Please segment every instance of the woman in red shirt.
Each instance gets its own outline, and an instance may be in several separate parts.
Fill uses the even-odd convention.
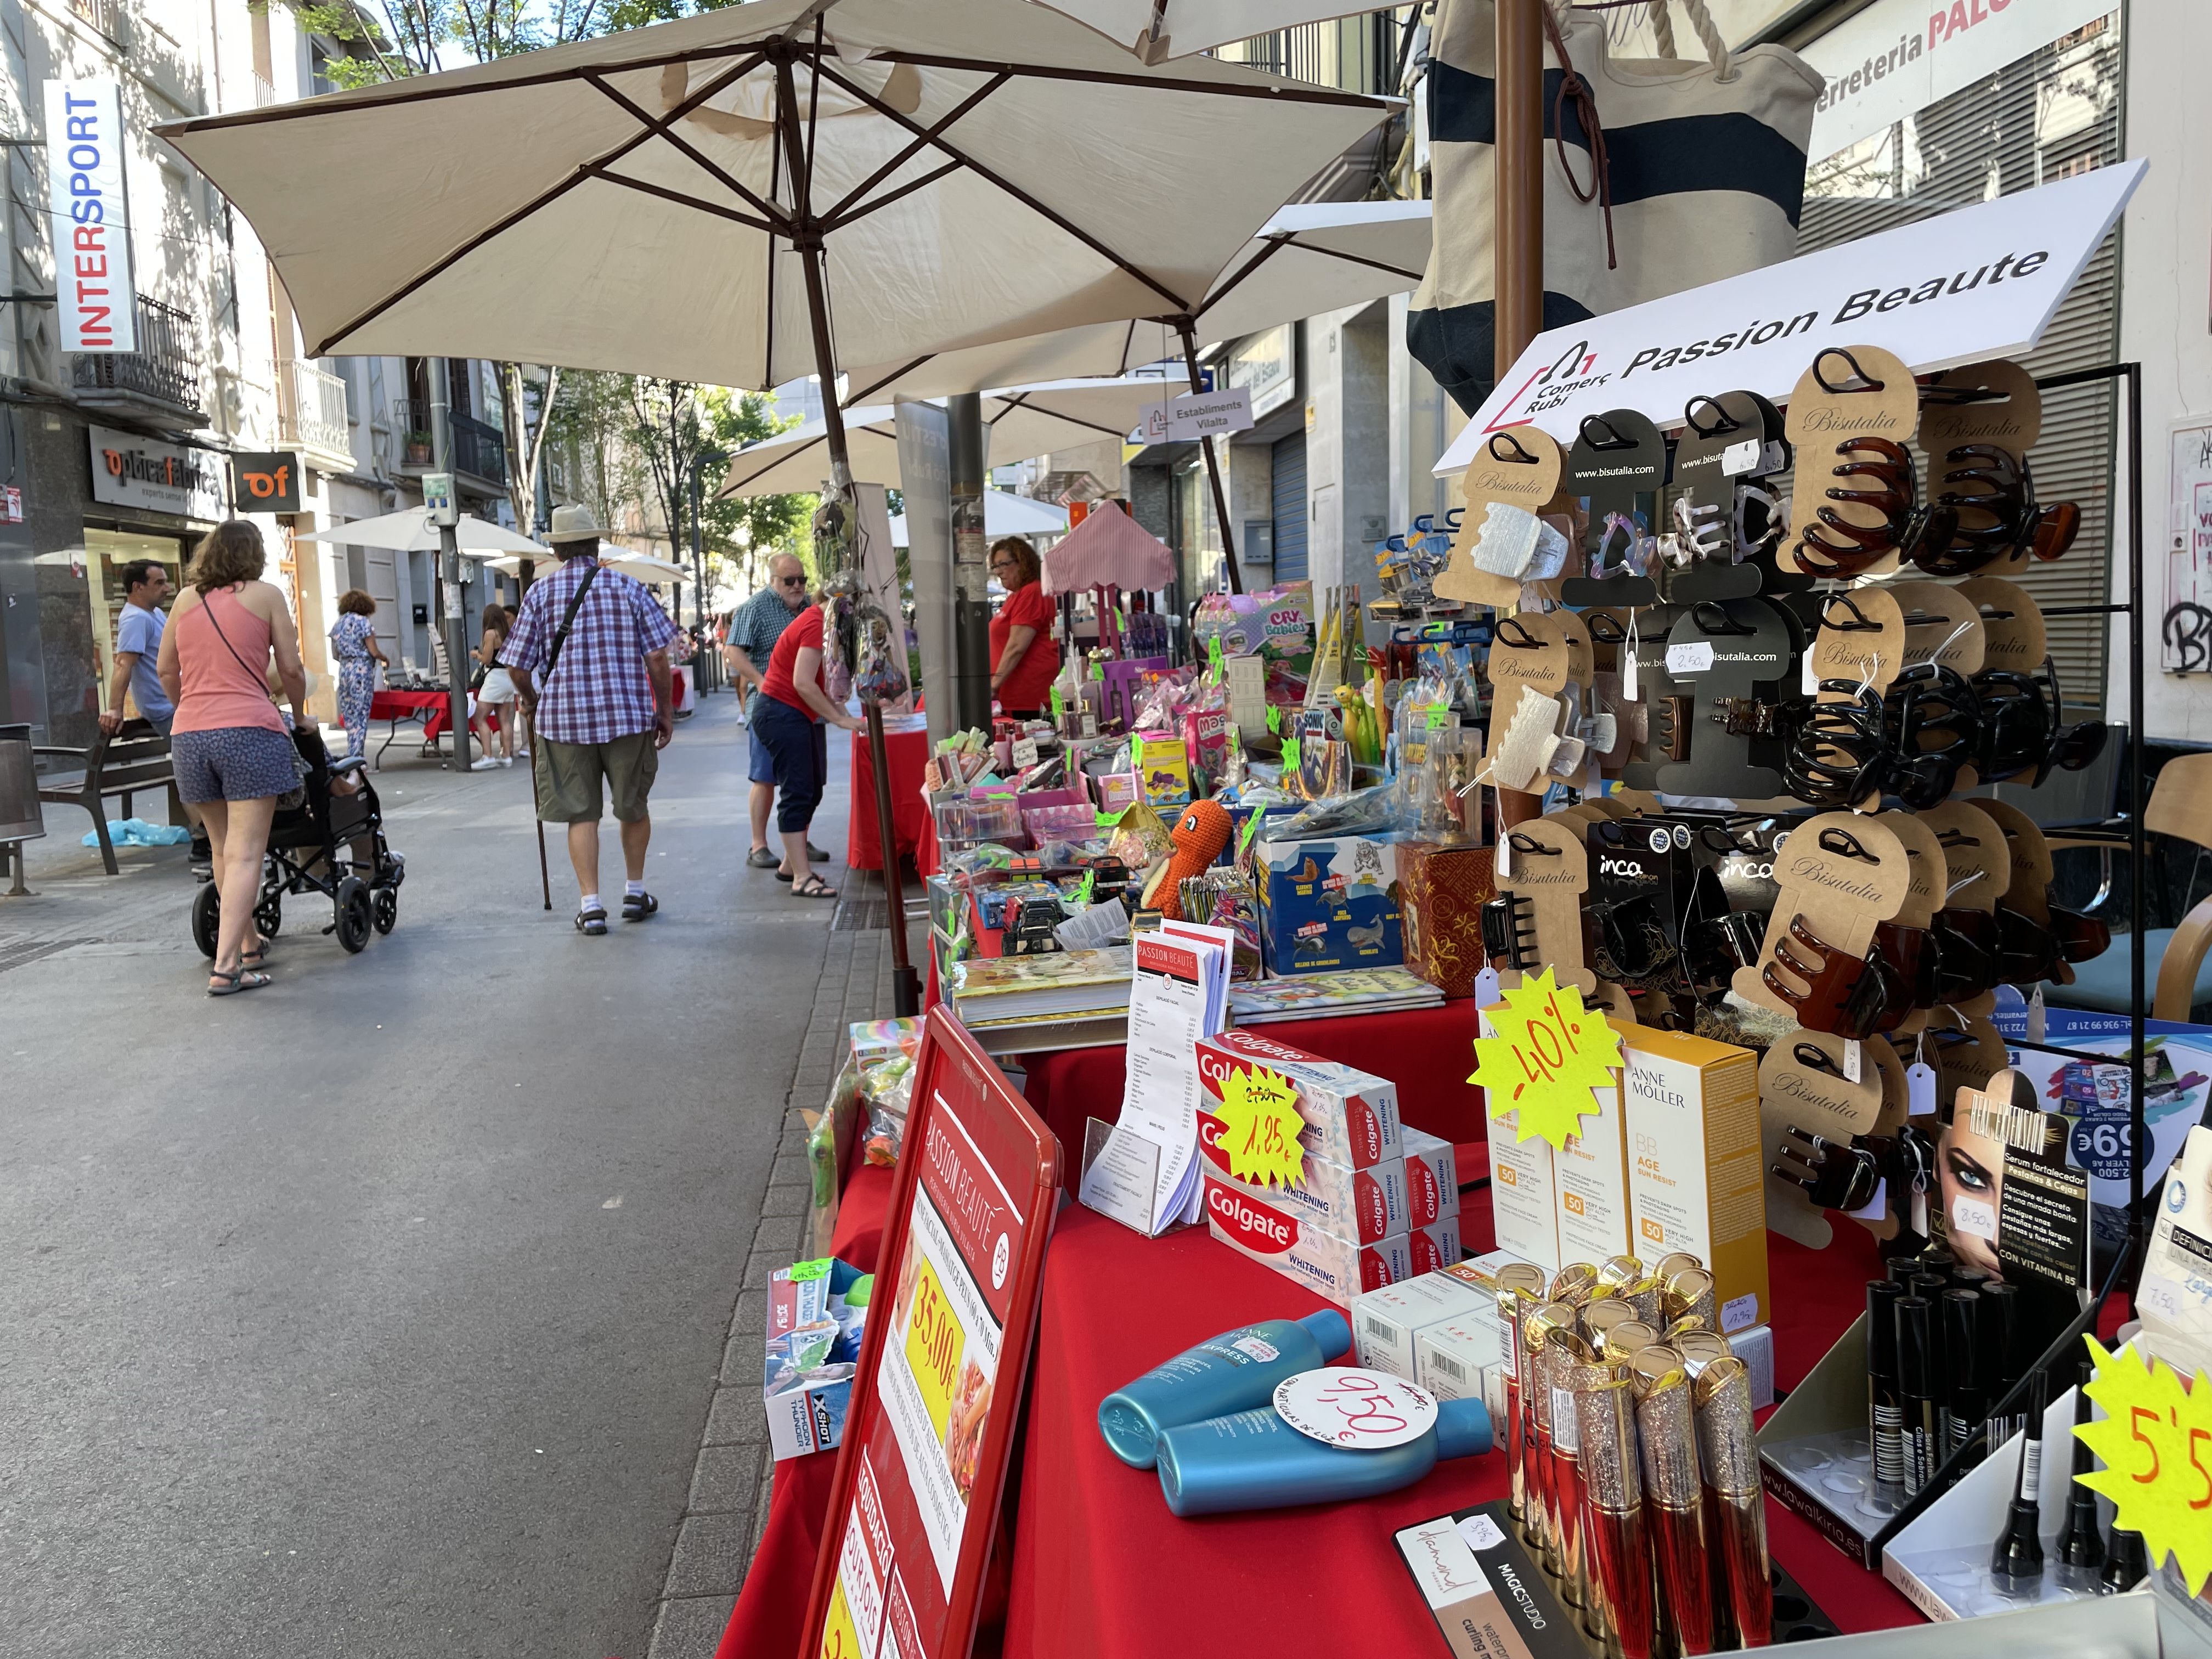
[[[994,544],[990,550],[990,568],[1008,592],[989,627],[993,695],[1006,716],[1042,717],[1048,705],[1050,687],[1060,664],[1050,632],[1054,613],[1054,601],[1042,591],[1039,556],[1026,538],[1008,536]]]
[[[769,755],[773,765],[779,829],[786,852],[777,878],[792,883],[795,897],[835,899],[838,893],[810,872],[807,831],[823,794],[827,775],[826,724],[858,731],[860,723],[827,697],[823,670],[823,622],[819,605],[810,605],[793,617],[773,648],[752,715],[752,732]]]

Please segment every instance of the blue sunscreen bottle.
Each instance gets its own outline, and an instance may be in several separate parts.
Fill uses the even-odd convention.
[[[1153,1468],[1157,1436],[1171,1425],[1215,1418],[1267,1403],[1279,1382],[1333,1362],[1352,1347],[1352,1331],[1344,1315],[1332,1308],[1297,1320],[1268,1320],[1231,1330],[1184,1352],[1108,1396],[1099,1407],[1099,1428],[1110,1449],[1126,1464],[1140,1468]]]
[[[1159,1436],[1157,1462],[1164,1493],[1171,1513],[1182,1516],[1368,1498],[1411,1485],[1429,1473],[1438,1460],[1481,1454],[1492,1447],[1488,1413],[1479,1400],[1440,1401],[1437,1424],[1425,1435],[1406,1444],[1378,1449],[1350,1449],[1328,1445],[1291,1427],[1269,1407],[1170,1428]]]

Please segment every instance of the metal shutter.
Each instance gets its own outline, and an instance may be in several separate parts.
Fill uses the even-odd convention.
[[[2123,160],[2121,15],[2117,11],[1900,122],[1885,139],[1874,139],[1810,168],[1800,239],[1801,251],[1812,251]],[[2046,608],[2109,603],[2118,383],[2106,380],[2045,393],[2041,435],[2031,458],[2039,501],[2075,500],[2083,513],[2080,537],[2065,557],[2013,576]],[[2094,258],[2026,367],[2039,375],[2108,364],[2117,356],[2119,293],[2117,230]],[[2069,708],[2103,710],[2108,617],[2057,617],[2049,623],[2052,656]]]
[[[1306,437],[1302,430],[1272,445],[1273,480],[1273,580],[1277,583],[1309,578],[1307,520]]]

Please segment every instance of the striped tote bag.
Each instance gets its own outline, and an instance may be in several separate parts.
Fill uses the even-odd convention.
[[[1650,0],[1659,58],[1613,57],[1607,50],[1604,11],[1549,3],[1545,85],[1543,326],[1547,330],[1794,257],[1809,134],[1823,79],[1787,48],[1768,45],[1730,53],[1700,0],[1680,0],[1703,49],[1703,59],[1675,58],[1666,0]],[[1494,0],[1437,0],[1426,90],[1435,226],[1431,258],[1409,315],[1407,346],[1467,413],[1474,413],[1493,386]]]

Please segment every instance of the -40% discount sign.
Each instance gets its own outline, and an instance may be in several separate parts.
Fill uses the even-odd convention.
[[[2102,1420],[2077,1426],[2075,1432],[2104,1460],[2105,1468],[2076,1478],[2117,1504],[2116,1526],[2140,1533],[2154,1567],[2171,1553],[2193,1597],[2212,1575],[2212,1383],[2201,1370],[2189,1388],[2165,1362],[2147,1363],[2131,1345],[2112,1353],[2087,1337],[2096,1370],[2087,1393],[2107,1413]]]
[[[1498,1035],[1475,1038],[1477,1068],[1467,1081],[1488,1091],[1488,1113],[1492,1119],[1514,1112],[1519,1139],[1540,1137],[1559,1148],[1577,1131],[1580,1117],[1596,1109],[1591,1091],[1616,1085],[1621,1060],[1620,1036],[1600,1014],[1585,1007],[1577,988],[1557,985],[1549,968],[1504,993],[1504,1002],[1483,1012]]]

